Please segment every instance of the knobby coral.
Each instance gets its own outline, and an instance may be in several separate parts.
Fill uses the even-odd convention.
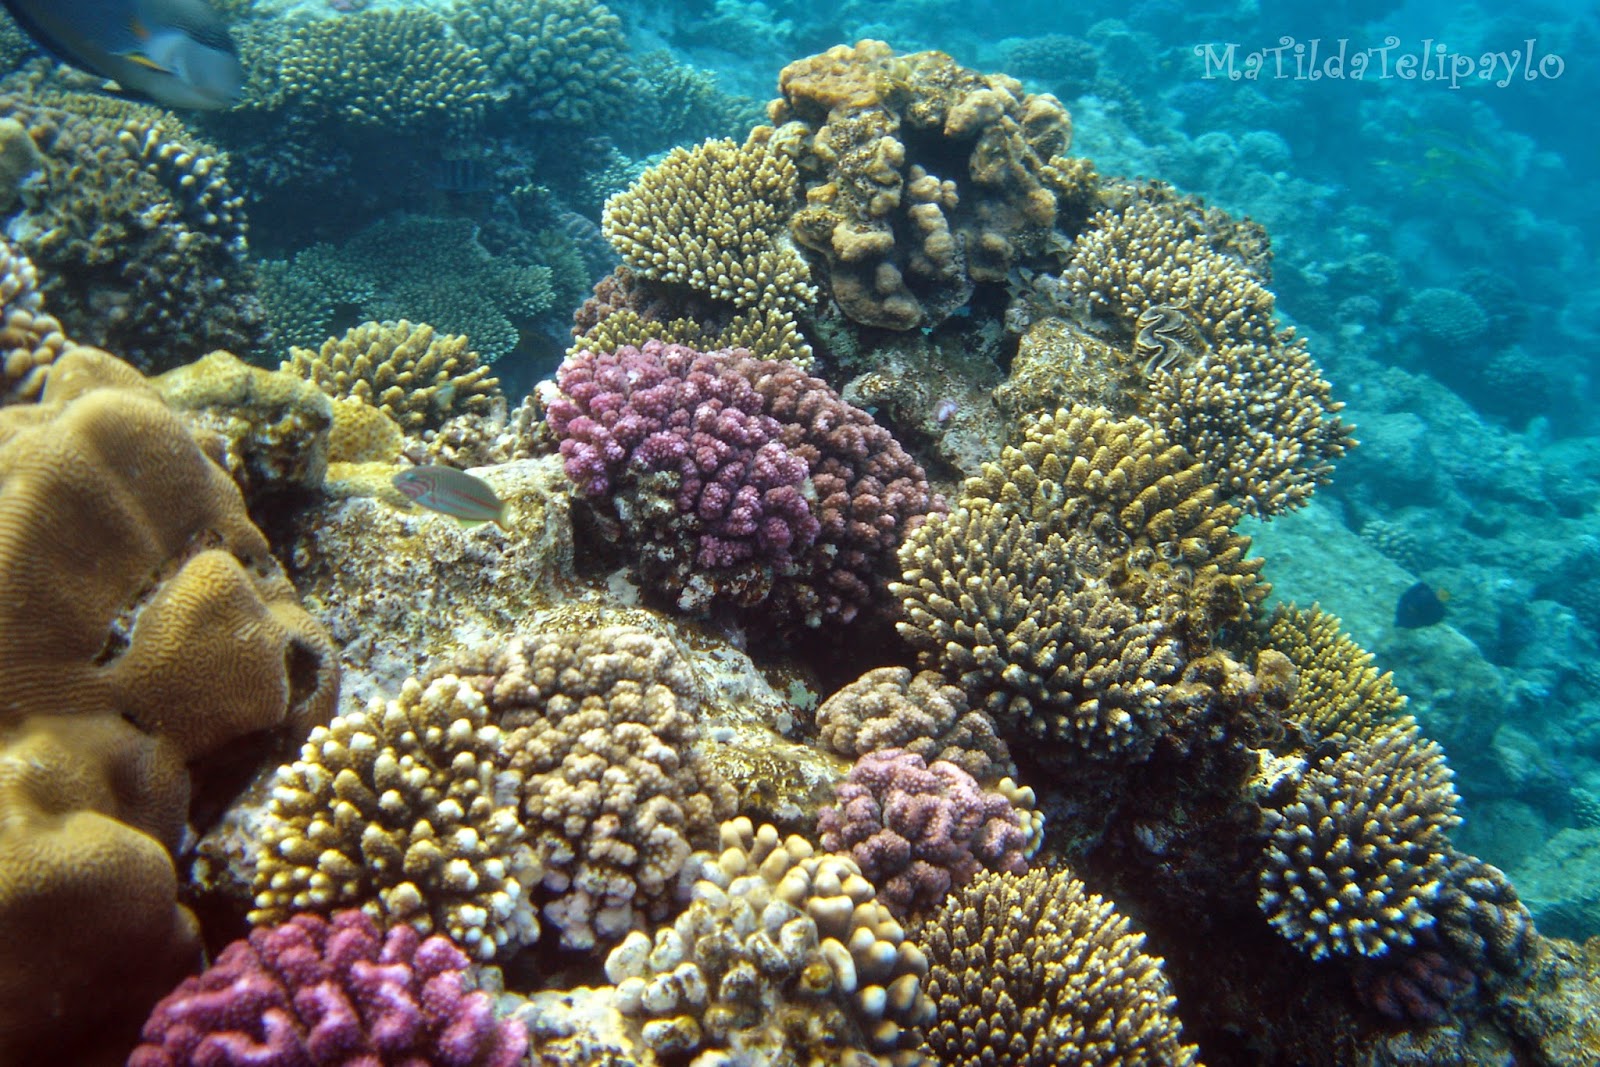
[[[48,366],[67,345],[60,323],[43,311],[37,273],[31,262],[8,240],[0,239],[0,405],[20,400],[35,400],[43,386]]]
[[[815,719],[819,738],[832,752],[853,759],[883,749],[900,748],[929,760],[950,762],[979,780],[989,781],[1014,773],[1006,743],[997,735],[993,719],[982,709],[970,709],[965,691],[931,670],[914,673],[904,666],[872,669],[834,693],[817,708]]]

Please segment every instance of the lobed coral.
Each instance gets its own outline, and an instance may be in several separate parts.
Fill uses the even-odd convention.
[[[862,755],[836,790],[836,803],[819,811],[818,828],[824,850],[850,855],[890,910],[901,917],[937,906],[952,889],[967,884],[980,869],[1026,873],[1028,835],[1012,802],[1000,792],[987,792],[963,769],[941,760],[926,764],[921,756],[895,748]]]
[[[397,322],[369,322],[346,331],[341,337],[327,339],[318,350],[292,348],[282,367],[317,385],[324,393],[336,398],[357,398],[381,410],[405,430],[415,432],[436,427],[456,414],[486,414],[499,394],[499,384],[463,336],[437,333],[433,326],[401,320]]]
[[[425,935],[439,930],[482,960],[511,953],[537,939],[539,930],[531,893],[543,872],[518,815],[518,777],[500,762],[506,736],[492,722],[482,694],[450,674],[425,684],[409,678],[393,700],[374,699],[364,710],[348,712],[312,732],[297,761],[280,769],[260,828],[255,871],[253,924],[280,922],[300,911],[326,912],[354,904],[387,927],[407,923]]]
[[[98,351],[71,347],[50,364],[39,402],[0,409],[0,568],[6,591],[0,614],[0,727],[0,933],[10,947],[0,975],[0,1060],[97,1063],[122,1055],[147,1008],[199,958],[198,924],[179,900],[175,857],[191,820],[199,826],[235,793],[259,761],[272,761],[331,713],[337,690],[334,650],[326,634],[303,612],[227,475],[212,463],[134,369]]]
[[[500,758],[519,781],[520,818],[543,869],[544,918],[560,930],[563,946],[581,949],[618,938],[645,918],[660,919],[667,912],[674,880],[695,846],[710,842],[715,824],[732,813],[734,792],[693,750],[698,737],[699,689],[672,643],[638,627],[606,627],[585,632],[539,634],[465,652],[447,666],[484,694],[489,713],[501,730]]]
[[[1160,960],[1143,952],[1144,934],[1130,931],[1128,919],[1066,872],[1036,870],[1020,876],[981,871],[921,928],[931,963],[926,986],[938,1018],[923,1028],[924,1049],[947,1067],[1041,1067],[1058,1064],[1094,1064],[1109,1067],[1188,1067],[1197,1063],[1195,1047],[1183,1045],[1173,997]]]
[[[579,128],[593,126],[622,111],[632,82],[629,51],[620,20],[607,6],[594,0],[465,0],[456,4],[450,18],[457,35],[482,56],[507,109],[525,120]]]
[[[547,422],[560,442],[569,475],[587,496],[609,497],[640,550],[638,563],[646,582],[673,597],[682,609],[702,611],[716,602],[749,607],[766,601],[784,617],[815,627],[826,617],[848,621],[877,598],[887,560],[907,529],[937,504],[920,469],[871,417],[843,401],[828,385],[791,364],[755,359],[740,351],[704,353],[651,340],[645,346],[596,355],[585,350],[568,357],[557,373],[559,394],[547,404]]]
[[[698,1054],[700,1063],[758,1056],[764,1062],[846,1062],[890,1065],[922,1062],[910,1050],[912,1028],[932,1021],[932,1005],[920,987],[928,963],[848,857],[817,854],[803,837],[782,838],[770,824],[757,829],[745,817],[723,824],[721,854],[697,853],[683,872],[688,909],[653,938],[635,931],[611,951],[606,963],[607,976],[616,984],[616,1002],[657,1056],[674,1059]]]
[[[807,204],[789,220],[794,238],[825,263],[828,290],[839,307],[854,323],[897,330],[936,326],[967,302],[979,283],[1003,284],[1012,268],[1042,255],[1048,249],[1057,208],[1050,161],[1070,143],[1071,119],[1053,96],[1027,94],[1014,78],[972,72],[939,51],[899,55],[881,41],[866,40],[787,65],[779,76],[781,98],[768,105],[777,140],[797,156]]]
[[[44,312],[37,273],[31,262],[8,240],[0,239],[0,404],[37,399],[46,378],[48,367],[68,344],[59,322]]]
[[[990,781],[1015,772],[1005,741],[997,736],[994,720],[983,710],[969,708],[966,692],[934,671],[913,672],[901,666],[872,669],[826,698],[816,710],[815,725],[822,744],[838,755],[853,759],[884,749],[900,748],[928,760],[950,762],[979,780]]]
[[[203,1063],[221,1067],[287,1067],[302,1064],[438,1063],[461,1067],[514,1067],[522,1062],[528,1043],[527,1031],[512,1021],[496,1021],[490,996],[472,988],[468,957],[442,936],[424,938],[405,925],[382,933],[364,912],[350,910],[331,916],[297,915],[281,926],[254,929],[247,940],[233,941],[203,974],[187,979],[157,1005],[143,1031],[144,1043],[133,1052],[128,1067],[182,1067]]]

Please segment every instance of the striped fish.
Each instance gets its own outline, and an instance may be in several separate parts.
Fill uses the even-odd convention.
[[[505,530],[505,504],[484,480],[456,469],[444,466],[430,465],[415,467],[393,475],[393,485],[418,506],[455,518],[464,526],[470,528],[491,521]]]

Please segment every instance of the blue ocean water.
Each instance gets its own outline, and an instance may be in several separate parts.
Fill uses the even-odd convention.
[[[1600,90],[1600,18],[1589,4],[1545,2],[1505,14],[1484,6],[1371,0],[1203,11],[1169,0],[1135,2],[686,0],[527,3],[572,23],[573,59],[516,82],[535,61],[520,53],[475,67],[442,48],[507,49],[506,0],[472,23],[473,0],[221,0],[252,77],[240,108],[182,115],[188,132],[225,153],[230,197],[203,228],[241,235],[182,284],[213,296],[220,311],[129,282],[135,271],[95,273],[2,208],[9,240],[35,245],[47,303],[73,334],[157,372],[223,347],[263,367],[369,320],[407,319],[471,338],[512,405],[551,378],[572,343],[574,314],[620,260],[601,232],[606,203],[679,147],[744,134],[765,120],[784,66],[840,44],[882,39],[902,54],[937,49],[972,71],[1012,75],[1027,93],[1054,95],[1071,115],[1071,156],[1089,159],[1100,174],[1155,180],[1266,227],[1277,318],[1304,339],[1360,441],[1303,509],[1242,520],[1279,604],[1322,605],[1408,697],[1407,711],[1447,755],[1460,801],[1454,845],[1505,871],[1543,934],[1578,942],[1600,935],[1600,288],[1600,150],[1590,112]],[[1257,947],[1273,961],[1221,993],[1203,992],[1205,952],[1165,925],[1159,901],[1117,900],[1171,963],[1178,1002],[1206,1000],[1205,1023],[1187,1023],[1207,1064],[1297,1063],[1296,1054],[1223,1021],[1286,967],[1320,1032],[1342,1032],[1334,1003],[1373,971],[1295,970],[1289,947],[1227,914],[1205,936]],[[999,421],[967,451],[916,452],[972,406],[941,393],[905,439],[949,495],[999,449]],[[92,98],[98,80],[59,72],[11,39],[9,109],[61,86]],[[1341,1045],[1320,1062],[1455,1062],[1418,1039],[1363,1060]],[[424,34],[414,25],[360,21],[425,13],[445,29],[426,48],[382,50],[385,35]],[[1089,845],[1049,839],[1050,818],[1069,825],[1094,803],[1063,789],[1046,808],[1047,855]],[[845,344],[818,373],[876,413]],[[1457,1023],[1443,1011],[1362,1017],[1361,1033]],[[949,318],[998,327],[1011,277]],[[887,630],[841,659],[914,662]],[[597,961],[556,963],[538,960],[572,986],[605,980]],[[1471,1062],[1600,1063],[1597,1058],[1485,1058]],[[994,363],[972,388],[983,395],[1010,369]],[[1118,863],[1117,848],[1099,841],[1096,865]],[[1242,890],[1242,913],[1255,919],[1253,886]],[[1141,811],[1136,837],[1163,815]]]

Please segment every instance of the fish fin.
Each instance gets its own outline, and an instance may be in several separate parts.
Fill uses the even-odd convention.
[[[174,71],[156,62],[140,52],[120,52],[121,57],[137,65],[158,73],[173,75]]]
[[[456,521],[462,529],[469,532],[496,521],[487,519],[469,519],[456,517]]]

